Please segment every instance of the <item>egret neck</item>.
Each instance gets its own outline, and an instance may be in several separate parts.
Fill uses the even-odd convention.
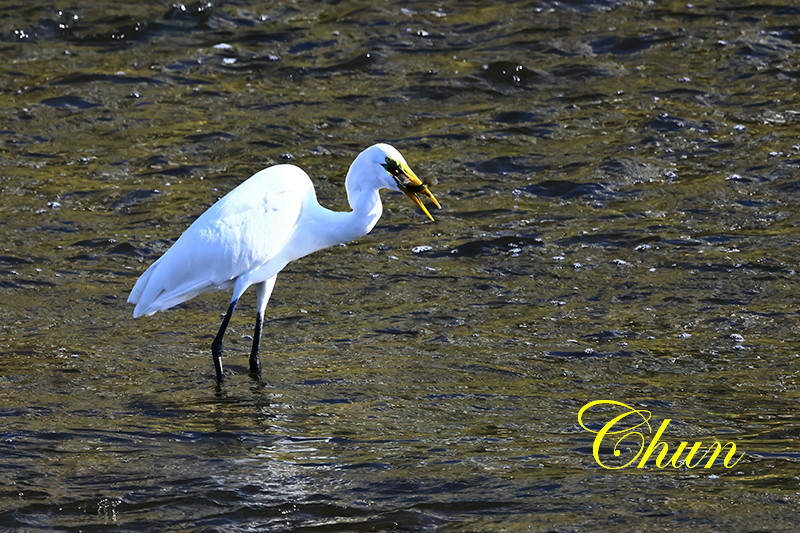
[[[348,236],[340,242],[347,242],[363,236],[369,233],[374,227],[380,218],[383,210],[379,190],[372,188],[360,188],[352,191],[349,186],[347,189],[348,197],[348,201],[351,207],[352,211],[345,214],[347,219],[347,229],[340,234],[341,237]]]
[[[312,189],[309,194],[304,206],[315,206],[304,210],[304,225],[298,228],[292,239],[292,246],[286,247],[292,250],[285,258],[287,263],[319,250],[340,244],[354,241],[370,232],[382,215],[382,204],[378,189],[371,183],[359,178],[352,166],[345,181],[348,201],[352,211],[335,211],[320,205]]]

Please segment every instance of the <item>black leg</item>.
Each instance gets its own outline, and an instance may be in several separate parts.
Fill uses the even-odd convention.
[[[234,311],[238,300],[231,301],[231,303],[223,320],[217,335],[212,344],[212,355],[216,373],[217,381],[222,382],[224,378],[221,356],[222,356],[222,343],[224,335]]]
[[[262,318],[262,314],[257,312],[255,327],[254,331],[252,348],[249,360],[250,370],[250,375],[255,379],[260,378],[261,372],[261,367],[259,357],[259,351],[263,319]]]

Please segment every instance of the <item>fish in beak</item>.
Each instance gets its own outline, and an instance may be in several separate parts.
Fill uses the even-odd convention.
[[[435,220],[427,208],[420,199],[418,195],[425,195],[432,201],[437,208],[441,208],[441,206],[426,184],[419,179],[407,164],[403,163],[387,158],[387,162],[383,165],[394,178],[397,183],[399,190],[408,196],[423,212],[431,221]]]

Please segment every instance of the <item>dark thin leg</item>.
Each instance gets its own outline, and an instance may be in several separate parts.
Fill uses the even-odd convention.
[[[221,359],[222,353],[222,340],[236,306],[238,300],[231,301],[231,303],[223,320],[217,335],[212,343],[212,355],[216,373],[217,381],[222,382],[224,378],[222,363]]]
[[[259,379],[261,374],[261,367],[259,357],[259,351],[263,319],[262,318],[262,314],[259,312],[256,317],[255,329],[254,329],[252,349],[249,360],[250,370],[250,375],[255,379]]]

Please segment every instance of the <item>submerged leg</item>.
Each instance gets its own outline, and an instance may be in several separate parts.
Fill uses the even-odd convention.
[[[256,318],[252,347],[249,359],[250,375],[254,378],[260,378],[261,372],[261,368],[259,356],[260,342],[263,318],[261,312],[258,312]]]
[[[264,313],[275,284],[276,276],[273,277],[261,283],[256,286],[257,294],[257,305],[258,309],[253,337],[253,342],[249,361],[250,373],[253,378],[260,378],[261,372],[261,368],[259,356],[260,344]]]
[[[222,343],[224,335],[234,311],[238,300],[232,300],[226,314],[223,320],[217,335],[212,343],[212,355],[216,373],[217,381],[222,382],[224,378],[221,358],[222,354]]]

